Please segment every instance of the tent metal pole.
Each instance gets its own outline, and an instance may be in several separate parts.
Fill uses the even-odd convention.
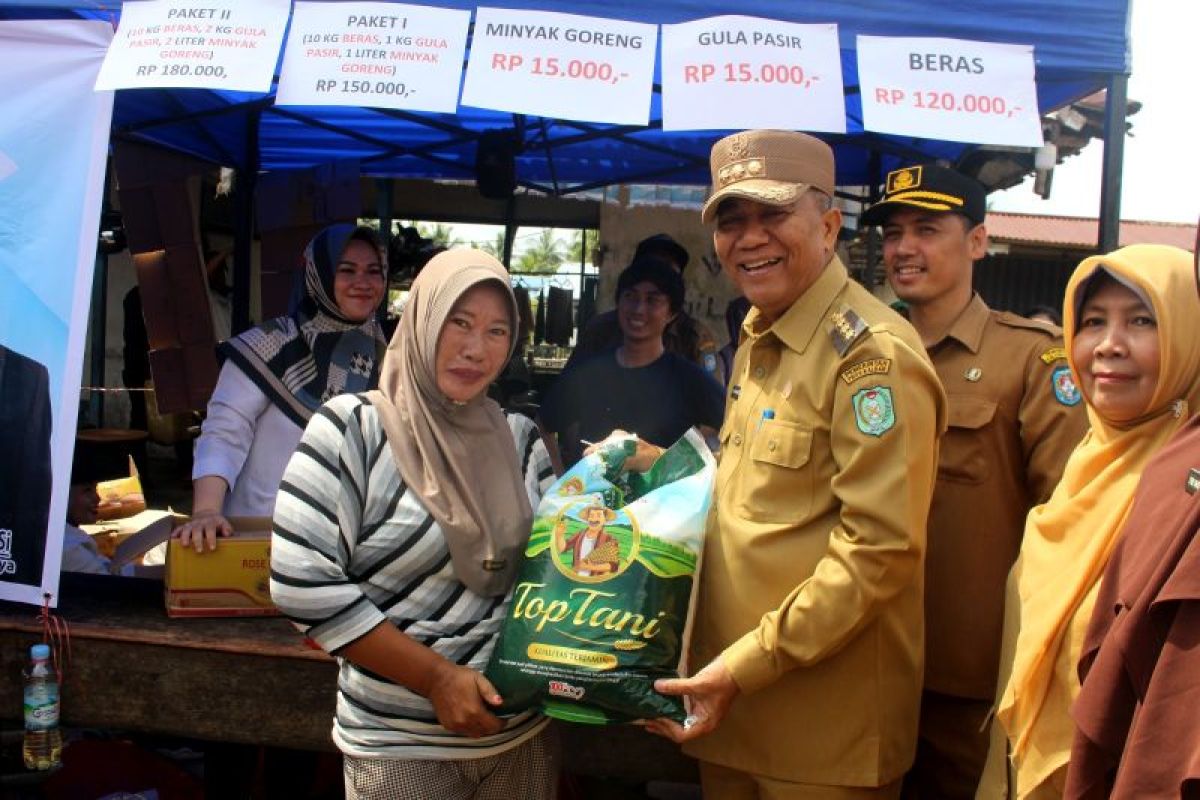
[[[1104,130],[1104,148],[1099,223],[1098,246],[1100,252],[1110,252],[1120,247],[1120,198],[1122,186],[1123,157],[1126,132],[1126,121],[1128,76],[1123,74],[1110,75],[1106,96]]]
[[[109,262],[108,256],[101,247],[97,231],[90,316],[89,382],[92,387],[105,387],[105,358],[107,331],[108,270]],[[104,392],[92,391],[88,399],[88,415],[96,427],[104,427]],[[111,159],[107,161],[103,189],[101,221],[110,207],[110,197],[113,165]],[[141,398],[134,392],[131,400]]]
[[[248,115],[244,158],[235,180],[233,192],[235,224],[234,257],[231,318],[231,334],[236,335],[250,328],[250,305],[254,219],[254,198],[259,162],[258,152],[260,111],[253,111]]]
[[[90,386],[102,388],[105,384],[105,363],[107,316],[108,256],[97,246],[92,288],[90,349],[89,356],[90,365],[89,374]],[[92,391],[88,399],[88,414],[96,427],[104,428],[104,394],[100,391]],[[133,393],[130,401],[140,399],[140,395]]]
[[[516,214],[516,197],[509,197],[506,202],[505,213],[505,238],[503,250],[503,263],[506,269],[511,272],[512,257],[516,234],[518,227],[515,220]]]
[[[858,234],[865,237],[866,246],[865,261],[862,277],[863,284],[868,291],[874,293],[877,256],[877,240],[869,228],[863,229],[861,212],[866,209],[861,207],[858,219]],[[879,189],[883,179],[881,172],[881,159],[878,151],[873,150],[868,161],[867,170],[869,177],[869,185],[867,202],[868,206],[873,205],[877,202],[880,196]]]
[[[392,238],[392,230],[393,224],[392,211],[394,195],[394,178],[375,178],[377,213],[379,221],[379,237],[385,253],[389,251]]]

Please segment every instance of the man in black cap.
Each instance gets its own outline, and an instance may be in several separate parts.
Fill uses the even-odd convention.
[[[723,382],[724,376],[717,353],[718,349],[715,338],[705,325],[681,308],[665,332],[663,339],[666,350],[677,354],[701,367],[717,382]],[[621,343],[622,336],[617,317],[618,312],[615,309],[595,315],[582,330],[567,366],[572,366],[578,361],[615,348]],[[631,263],[646,257],[658,259],[670,265],[681,277],[689,261],[688,251],[672,237],[663,232],[643,239],[638,245]]]
[[[863,224],[883,226],[883,257],[891,287],[904,303],[947,394],[950,427],[941,440],[938,475],[928,520],[925,593],[926,657],[917,758],[905,781],[904,798],[973,799],[987,752],[987,732],[981,731],[996,690],[1005,578],[1018,553],[1028,509],[1046,500],[1059,480],[1064,463],[1088,425],[1078,393],[1071,386],[1059,329],[989,308],[972,289],[973,263],[987,253],[985,189],[975,180],[936,164],[898,169],[887,176],[885,197],[862,216]]]
[[[656,257],[638,257],[619,275],[615,300],[620,336],[616,347],[568,365],[547,394],[540,410],[540,422],[553,437],[565,468],[576,462],[583,454],[584,440],[598,442],[617,429],[631,432],[656,445],[668,447],[695,425],[716,431],[721,425],[724,403],[721,386],[695,364],[665,349],[664,330],[681,311],[684,294],[683,280],[673,268]]]

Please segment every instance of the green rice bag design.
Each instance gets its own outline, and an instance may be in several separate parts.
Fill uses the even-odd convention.
[[[676,676],[693,580],[711,500],[716,464],[702,437],[693,429],[664,453],[645,474],[624,471],[624,461],[633,451],[633,440],[609,442],[571,468],[547,492],[538,507],[508,613],[486,673],[505,701],[501,714],[539,707],[548,715],[568,721],[601,724],[660,717],[684,720],[682,700],[654,692],[654,679]]]

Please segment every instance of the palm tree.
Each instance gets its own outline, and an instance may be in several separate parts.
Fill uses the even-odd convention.
[[[484,242],[479,245],[479,249],[491,255],[497,259],[503,262],[506,235],[504,230],[500,230],[496,234],[493,240],[489,242]]]
[[[436,247],[450,248],[462,244],[461,240],[454,235],[454,230],[452,226],[442,223],[434,223],[432,226],[419,224],[417,226],[422,237],[426,239],[431,240]]]
[[[525,250],[517,260],[512,270],[516,272],[554,272],[564,259],[562,243],[555,237],[553,228],[543,228],[532,245]]]
[[[566,257],[566,261],[571,264],[576,265],[589,262],[591,252],[598,246],[598,231],[592,230],[576,230],[569,241]]]

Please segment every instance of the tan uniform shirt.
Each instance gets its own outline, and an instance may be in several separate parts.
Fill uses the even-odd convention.
[[[690,658],[694,671],[720,655],[742,691],[718,729],[684,748],[695,757],[738,770],[784,780],[827,785],[878,786],[898,778],[913,761],[923,660],[922,584],[926,518],[935,478],[938,435],[944,427],[945,397],[918,337],[910,325],[851,280],[836,257],[793,307],[764,331],[758,310],[751,310],[733,366],[712,515],[709,520]]]
[[[1059,480],[1066,461],[1088,426],[1081,395],[1071,380],[1061,337],[1055,327],[991,309],[976,294],[942,340],[928,350],[948,398],[949,427],[941,442],[937,482],[929,518],[926,575],[926,688],[944,694],[989,701],[995,697],[1006,577],[1019,551],[1027,511],[1048,499]]]

